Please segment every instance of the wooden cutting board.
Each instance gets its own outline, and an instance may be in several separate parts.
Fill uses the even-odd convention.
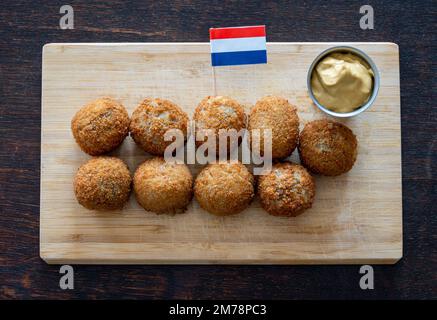
[[[358,159],[353,169],[347,174],[337,177],[316,177],[317,194],[313,208],[296,218],[272,217],[261,209],[258,200],[240,214],[228,217],[216,217],[203,211],[194,199],[185,214],[173,216],[156,214],[144,211],[137,203],[133,194],[123,211],[99,213],[86,210],[76,202],[72,185],[73,177],[80,165],[90,158],[76,144],[70,130],[70,121],[77,110],[87,102],[102,96],[110,96],[120,100],[131,113],[141,100],[147,96],[167,98],[177,103],[191,116],[201,98],[214,93],[208,43],[125,43],[119,44],[48,44],[43,48],[42,93],[40,255],[46,262],[60,264],[192,264],[335,264],[394,263],[402,257],[401,137],[400,126],[399,54],[397,45],[390,43],[346,43],[364,51],[374,60],[380,71],[381,87],[375,104],[367,111],[357,117],[342,121],[352,128],[359,141]],[[245,105],[247,111],[262,96],[270,94],[282,96],[297,106],[302,128],[309,120],[327,117],[312,105],[306,89],[307,71],[312,61],[321,51],[340,43],[268,43],[268,64],[216,68],[217,94],[231,96]],[[120,148],[112,153],[126,161],[132,172],[148,155],[135,146],[129,136]],[[191,166],[194,176],[200,170],[200,166]],[[298,161],[297,150],[290,159]]]

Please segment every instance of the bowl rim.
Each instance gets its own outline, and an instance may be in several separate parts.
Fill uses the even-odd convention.
[[[351,46],[345,45],[338,46],[334,46],[324,50],[314,59],[308,70],[307,81],[307,89],[310,96],[312,100],[317,107],[324,112],[332,116],[342,118],[346,118],[355,116],[363,112],[369,108],[375,101],[379,91],[380,83],[380,76],[379,71],[376,65],[373,61],[365,52],[360,49]],[[337,52],[338,51],[343,51],[350,52],[360,57],[369,64],[374,74],[374,80],[372,93],[369,99],[365,104],[351,112],[345,113],[341,113],[330,110],[326,108],[321,104],[318,101],[313,94],[311,84],[311,79],[313,71],[316,65],[327,55],[333,52]]]

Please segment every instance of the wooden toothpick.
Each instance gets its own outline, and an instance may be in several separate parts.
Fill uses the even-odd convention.
[[[216,78],[215,67],[212,67],[213,83],[213,91],[215,97],[217,95],[216,82]]]

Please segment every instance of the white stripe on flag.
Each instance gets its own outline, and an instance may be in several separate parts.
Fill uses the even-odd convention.
[[[211,49],[211,53],[232,52],[249,51],[262,50],[266,50],[266,37],[250,37],[248,38],[241,38],[219,39],[210,41]]]

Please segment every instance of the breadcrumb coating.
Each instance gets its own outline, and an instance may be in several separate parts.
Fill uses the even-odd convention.
[[[167,131],[171,129],[178,129],[183,131],[185,141],[187,137],[187,124],[189,119],[186,113],[176,104],[168,100],[157,98],[155,99],[147,98],[136,108],[131,117],[130,129],[131,135],[134,140],[142,149],[151,154],[156,155],[163,155],[165,150],[173,141],[165,141],[164,136]]]
[[[202,130],[209,129],[213,130],[216,138],[217,154],[221,151],[230,151],[229,141],[226,148],[223,146],[219,147],[219,129],[234,129],[238,132],[242,129],[246,128],[246,118],[243,107],[235,100],[225,96],[206,96],[199,104],[196,108],[194,114],[196,134],[202,133]],[[198,147],[208,140],[206,137],[204,141],[196,141],[196,146]],[[241,136],[238,140],[239,145],[241,142]]]
[[[129,124],[130,120],[127,112],[122,104],[110,98],[99,98],[82,107],[74,116],[71,123],[71,129],[74,137],[77,143],[83,151],[91,155],[100,155],[112,151],[120,145],[128,134]]]
[[[307,209],[311,207],[315,196],[315,183],[313,178],[303,166],[287,162],[274,164],[270,173],[259,177],[258,191],[262,207],[271,215],[280,216],[296,216],[302,213]]]
[[[259,100],[252,109],[249,118],[248,128],[250,133],[250,138],[252,139],[254,128],[260,130],[260,140],[253,139],[254,145],[255,148],[261,150],[261,156],[264,156],[264,138],[263,129],[272,129],[272,158],[284,158],[289,156],[295,149],[298,143],[299,131],[299,119],[295,107],[289,103],[286,99],[274,96],[266,96]]]
[[[336,176],[349,171],[353,166],[356,160],[358,143],[355,135],[348,127],[340,123],[328,120],[316,120],[306,124],[300,135],[299,145],[298,149],[302,164],[313,173],[329,176]]]
[[[211,164],[207,166],[200,172],[195,181],[194,193],[201,207],[210,213],[223,216],[238,213],[248,207],[254,196],[254,187],[255,181],[253,176],[243,164],[239,162],[238,163],[220,162],[221,163]]]
[[[191,200],[193,195],[193,178],[188,168],[185,164],[173,164],[165,162],[164,158],[160,157],[154,157],[143,162],[136,170],[133,181],[136,198],[138,202],[145,210],[154,212],[159,214],[164,213],[174,214],[184,212]]]
[[[128,200],[131,188],[131,177],[127,165],[121,160],[115,157],[100,156],[91,159],[80,167],[74,179],[74,189],[76,197],[79,203],[86,208],[92,210],[108,210],[121,209]]]

